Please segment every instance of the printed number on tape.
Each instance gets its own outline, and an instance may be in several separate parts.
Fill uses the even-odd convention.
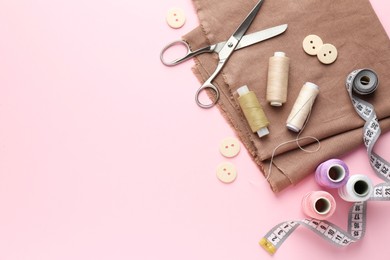
[[[354,203],[350,210],[348,217],[348,232],[329,222],[312,219],[306,219],[299,221],[284,222],[275,226],[262,238],[259,244],[271,254],[275,253],[282,244],[295,230],[300,225],[305,227],[311,230],[326,240],[339,246],[347,246],[352,243],[356,242],[364,237],[367,222],[366,218],[367,202],[358,202]],[[357,113],[365,122],[363,129],[363,142],[366,147],[370,164],[378,177],[386,182],[375,186],[369,200],[380,201],[390,201],[390,163],[375,153],[373,148],[381,133],[380,126],[373,105],[365,101],[354,95],[354,82],[359,73],[368,71],[366,70],[355,70],[346,78],[346,87],[352,103]],[[378,82],[377,78],[370,82]],[[372,75],[376,75],[374,72]]]

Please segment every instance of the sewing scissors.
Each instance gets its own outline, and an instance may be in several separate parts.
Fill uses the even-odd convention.
[[[227,61],[234,51],[268,39],[283,33],[287,28],[287,24],[281,25],[247,35],[244,35],[259,11],[264,0],[259,0],[259,1],[228,40],[223,42],[204,47],[194,51],[191,51],[189,46],[186,42],[181,40],[170,43],[163,49],[160,55],[160,58],[163,64],[167,66],[173,66],[181,63],[197,55],[204,53],[217,52],[219,60],[215,70],[211,75],[197,91],[195,97],[196,104],[203,108],[210,108],[214,106],[218,100],[220,95],[219,90],[212,82],[219,73]],[[184,57],[176,59],[172,61],[167,61],[164,59],[164,55],[167,50],[176,45],[182,45],[188,50]],[[215,94],[214,100],[207,104],[201,102],[199,98],[202,91],[207,89],[212,90]]]

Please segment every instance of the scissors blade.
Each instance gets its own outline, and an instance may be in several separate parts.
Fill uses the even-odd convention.
[[[285,32],[288,26],[287,24],[277,26],[273,27],[263,30],[256,32],[243,36],[241,40],[236,47],[235,50],[238,50],[252,45],[269,39],[279,35]],[[226,41],[224,41],[216,44],[214,49],[213,50],[214,52],[219,53],[220,51],[226,43]]]
[[[288,26],[287,24],[277,26],[273,27],[244,36],[239,43],[236,48],[236,50],[255,44],[274,37],[279,35],[285,32]]]
[[[265,0],[260,0],[250,12],[246,18],[245,18],[241,24],[233,34],[232,36],[238,40],[240,40],[244,35],[256,16],[260,9],[260,8]]]

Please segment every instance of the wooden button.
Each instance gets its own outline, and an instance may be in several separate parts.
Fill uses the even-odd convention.
[[[315,35],[307,35],[303,41],[303,48],[306,53],[310,55],[317,55],[317,54],[322,46],[323,46],[323,42],[321,38],[319,36]]]
[[[236,156],[240,151],[240,145],[239,140],[233,137],[228,137],[221,141],[219,149],[222,155],[229,158]]]
[[[225,183],[229,183],[233,182],[236,178],[237,176],[237,172],[235,167],[232,163],[228,162],[223,162],[225,163],[221,163],[217,168],[217,178],[221,181]]]
[[[318,53],[317,52],[317,56],[320,62],[324,64],[330,64],[334,62],[337,58],[338,54],[337,50],[335,46],[331,44],[324,44],[320,49]]]
[[[169,10],[166,16],[166,20],[169,26],[175,29],[177,29],[183,26],[186,20],[186,18],[183,10],[179,8],[173,8]]]

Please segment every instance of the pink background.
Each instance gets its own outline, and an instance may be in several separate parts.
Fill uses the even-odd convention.
[[[192,60],[174,68],[163,67],[159,59],[160,50],[167,43],[178,38],[197,26],[198,22],[190,0],[143,1],[121,0],[1,0],[0,6],[0,260],[40,259],[239,259],[366,259],[375,255],[380,259],[388,259],[387,251],[389,234],[390,202],[369,202],[366,238],[348,248],[337,248],[305,229],[300,227],[272,258],[257,243],[271,227],[282,221],[304,218],[300,205],[303,194],[319,188],[312,177],[278,195],[274,195],[244,148],[236,158],[226,159],[219,154],[218,144],[224,138],[235,134],[216,109],[206,110],[198,108],[194,102],[194,93],[200,85],[191,72]],[[364,147],[343,157],[353,173],[367,173],[376,183],[380,183],[369,166]],[[227,185],[220,182],[215,175],[216,166],[223,161],[233,162],[239,171],[235,183]],[[187,16],[187,22],[181,29],[173,30],[165,23],[165,14],[173,5],[183,8]],[[390,33],[390,7],[385,0],[370,0],[389,35]],[[338,203],[338,209],[330,220],[343,228],[347,226],[347,214],[350,203],[342,202],[333,191]],[[389,159],[390,134],[384,134],[375,149],[378,153]]]

